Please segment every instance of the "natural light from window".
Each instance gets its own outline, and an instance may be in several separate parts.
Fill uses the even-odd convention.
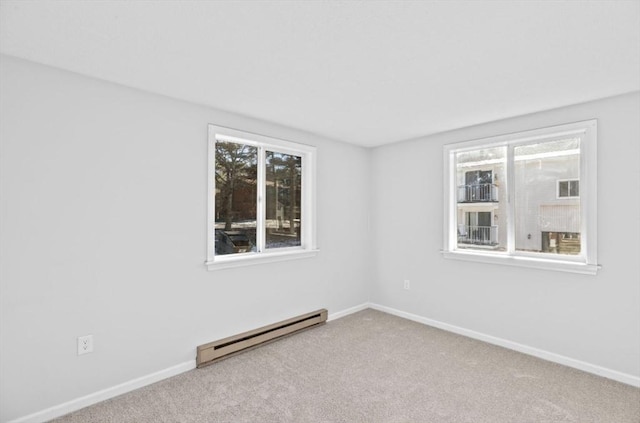
[[[314,147],[241,131],[209,125],[209,216],[208,255],[207,264],[210,270],[265,262],[307,257],[315,253],[315,151]]]
[[[587,273],[593,273],[597,270],[596,251],[596,120],[448,145],[444,148],[445,170],[445,216],[444,253],[446,257]]]

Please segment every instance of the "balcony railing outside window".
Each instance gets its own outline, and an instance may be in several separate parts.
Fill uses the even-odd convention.
[[[494,246],[498,244],[498,226],[484,226],[462,225],[458,225],[458,243],[461,244],[486,245]]]
[[[457,198],[459,203],[484,202],[498,202],[498,188],[495,184],[486,183],[482,184],[462,185],[458,186],[458,193]]]

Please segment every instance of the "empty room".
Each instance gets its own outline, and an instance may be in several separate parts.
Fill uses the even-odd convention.
[[[190,422],[537,423],[640,423],[640,1],[248,1],[0,0],[0,423]]]

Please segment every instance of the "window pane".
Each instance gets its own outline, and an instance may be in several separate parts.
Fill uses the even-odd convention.
[[[579,181],[571,181],[570,186],[570,190],[569,195],[572,197],[578,197],[579,195]]]
[[[456,153],[457,215],[457,242],[458,248],[502,250],[506,249],[507,235],[507,204],[500,198],[506,198],[506,166],[506,147],[496,147]]]
[[[215,255],[223,255],[256,251],[257,174],[257,148],[252,146],[232,142],[216,141],[215,166]]]
[[[569,194],[569,182],[567,181],[560,181],[559,184],[559,197],[567,197]]]
[[[295,247],[301,245],[301,231],[300,227],[301,219],[301,178],[302,162],[299,156],[267,151],[266,156],[266,241],[265,248]]]
[[[580,140],[576,138],[531,144],[514,147],[515,206],[515,250],[520,251],[542,252],[554,254],[578,254],[580,250],[580,199],[572,198],[573,182],[559,180],[573,179],[578,180],[580,175]],[[556,184],[558,184],[558,195],[556,195]]]

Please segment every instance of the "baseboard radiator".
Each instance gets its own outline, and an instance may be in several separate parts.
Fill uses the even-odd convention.
[[[327,317],[327,309],[321,309],[313,312],[308,313],[289,319],[253,330],[212,342],[197,347],[197,352],[196,363],[198,368],[202,367],[264,344],[326,323]]]

